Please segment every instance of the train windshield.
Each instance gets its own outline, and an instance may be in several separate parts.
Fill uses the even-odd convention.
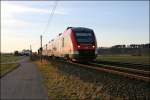
[[[76,39],[79,44],[85,43],[92,44],[94,43],[94,37],[93,33],[75,33]]]

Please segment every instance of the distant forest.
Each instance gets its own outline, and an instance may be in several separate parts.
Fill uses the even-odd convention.
[[[103,47],[99,47],[98,50],[98,54],[101,55],[126,55],[141,56],[149,56],[150,52],[150,44],[149,43],[147,44],[137,44],[123,45],[115,45],[109,48]]]

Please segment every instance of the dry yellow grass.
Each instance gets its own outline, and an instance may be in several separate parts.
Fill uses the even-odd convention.
[[[37,62],[34,62],[37,64],[40,71],[41,72],[44,79],[44,83],[47,88],[49,99],[100,99],[105,100],[109,99],[109,96],[105,94],[101,93],[101,87],[97,88],[95,88],[94,84],[89,83],[85,82],[84,82],[77,77],[75,77],[71,75],[65,75],[59,72],[59,70],[51,64],[46,61],[43,61],[42,65],[38,60]]]
[[[57,61],[51,59],[48,63],[45,59],[42,64],[38,61],[34,62],[38,65],[38,68],[42,74],[44,83],[47,88],[48,94],[50,100],[61,99],[87,99],[110,100],[122,100],[124,99],[129,100],[138,99],[140,100],[145,98],[149,98],[149,84],[138,81],[130,80],[126,78],[121,77],[106,73],[99,73],[95,71],[87,70],[86,69],[75,66],[65,63],[61,63]]]

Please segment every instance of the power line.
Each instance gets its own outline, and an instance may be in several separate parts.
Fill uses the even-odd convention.
[[[48,22],[43,33],[44,35],[46,31],[52,20],[52,18],[56,9],[57,5],[57,0],[55,2],[55,4],[50,14],[50,16],[48,20]]]
[[[56,9],[57,5],[57,0],[56,0],[53,8],[50,14],[50,16],[47,23],[43,33],[44,35],[48,27],[52,20],[52,18]],[[36,44],[38,44],[36,43],[38,42],[34,43],[31,45]]]
[[[41,43],[40,41],[41,45],[41,52],[40,54],[41,58],[40,56],[41,60],[41,64],[42,62],[42,34],[40,37]]]

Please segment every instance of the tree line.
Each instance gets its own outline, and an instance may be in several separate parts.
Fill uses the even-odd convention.
[[[137,44],[123,45],[115,45],[111,47],[108,48],[104,47],[99,47],[97,51],[98,51],[98,54],[103,55],[108,55],[106,54],[111,55],[118,54],[116,55],[120,54],[135,55],[136,56],[149,55],[150,50],[149,47],[150,49],[150,44],[149,43],[147,44]]]

